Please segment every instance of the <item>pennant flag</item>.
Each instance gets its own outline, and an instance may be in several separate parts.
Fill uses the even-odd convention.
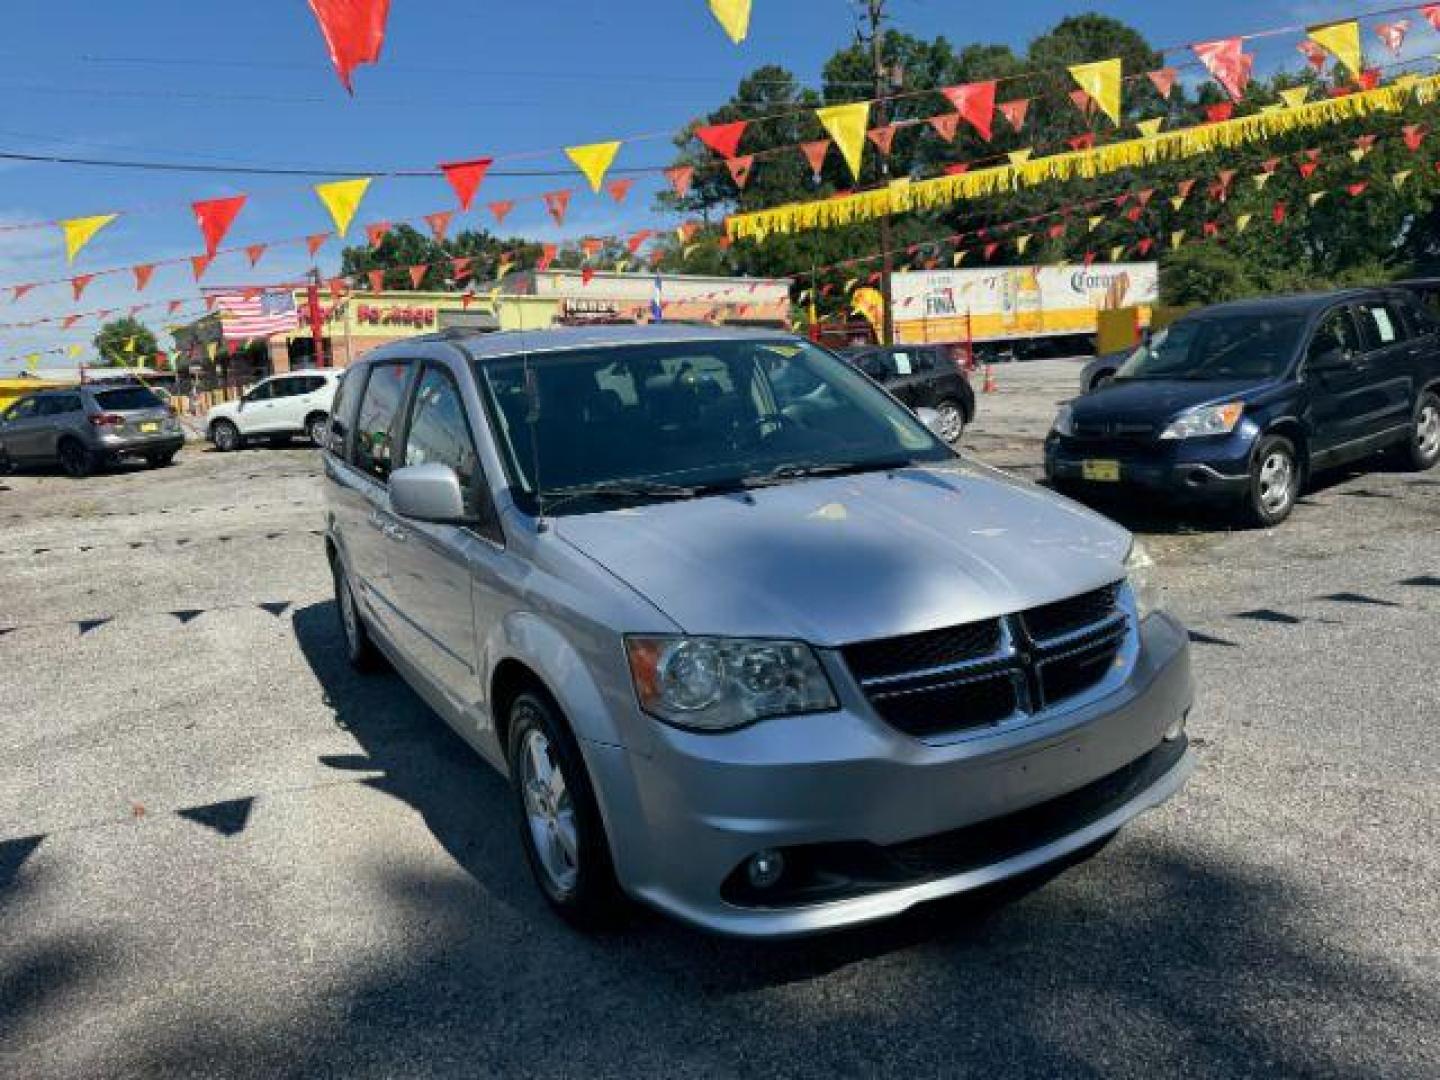
[[[72,358],[80,356],[83,352],[84,346],[77,344],[73,344],[68,347],[68,355]]]
[[[1243,40],[1238,37],[1195,44],[1192,49],[1213,77],[1235,101],[1241,100],[1251,77],[1255,58],[1243,51]]]
[[[742,121],[700,127],[695,130],[695,136],[708,148],[726,158],[734,157],[738,151],[739,143],[748,125],[748,121]]]
[[[318,184],[314,186],[314,191],[331,216],[339,236],[344,237],[371,182],[371,178],[359,178]]]
[[[86,274],[76,276],[71,279],[73,298],[78,301],[94,277],[94,274]]]
[[[365,226],[366,233],[369,245],[372,249],[378,248],[391,230],[391,223],[386,221],[369,224]]]
[[[462,211],[469,211],[475,195],[493,162],[493,158],[478,158],[459,162],[441,163],[438,167],[452,188]]]
[[[1177,211],[1183,208],[1187,200],[1185,195],[1178,195],[1170,199],[1170,203],[1173,209]]]
[[[76,322],[78,322],[82,316],[77,314],[73,314],[65,317],[62,323],[62,329],[67,330],[74,326]]]
[[[1207,238],[1212,238],[1218,235],[1219,231],[1219,226],[1218,222],[1212,221],[1205,221],[1202,226],[1202,233]]]
[[[966,250],[956,250],[952,256],[952,266],[958,267],[962,264],[968,253]]]
[[[586,237],[580,243],[580,247],[587,259],[593,259],[603,249],[604,243],[600,238]]]
[[[542,272],[548,270],[555,258],[558,252],[558,247],[554,244],[544,244],[542,247],[542,252],[536,264],[536,269]]]
[[[450,260],[452,276],[458,281],[468,279],[471,275],[471,265],[473,261],[473,257],[457,257]]]
[[[1125,253],[1125,247],[1122,245],[1114,245],[1110,251],[1110,262],[1117,263],[1121,261]]]
[[[207,357],[212,363],[216,360],[219,346],[218,342],[212,341],[206,344]]]
[[[1094,101],[1084,89],[1076,89],[1069,92],[1069,98],[1082,115],[1088,118],[1095,108]]]
[[[491,212],[495,220],[497,225],[502,225],[506,217],[514,208],[516,204],[513,200],[505,200],[488,203],[488,208]]]
[[[688,244],[693,237],[699,230],[700,226],[695,221],[688,221],[680,224],[675,231],[682,244]]]
[[[33,284],[23,284],[11,286],[12,299],[12,303],[17,302],[35,287]]]
[[[1080,152],[1086,150],[1093,149],[1096,143],[1096,137],[1094,132],[1086,132],[1068,139],[1067,142],[1073,152]]]
[[[330,295],[337,300],[343,298],[349,290],[349,283],[345,277],[341,276],[337,276],[328,279],[326,283]]]
[[[1348,194],[1353,197],[1359,197],[1368,189],[1369,185],[1367,181],[1362,181],[1348,185],[1347,190]]]
[[[896,131],[895,125],[889,124],[882,127],[869,130],[866,135],[882,156],[890,156]]]
[[[1356,19],[1320,26],[1308,29],[1309,39],[1323,48],[1348,69],[1352,76],[1359,76],[1364,69],[1362,51],[1360,26]]]
[[[870,108],[869,100],[816,109],[817,117],[840,151],[851,172],[852,178],[858,182],[862,163]]]
[[[1078,86],[1094,101],[1096,105],[1117,127],[1120,123],[1123,79],[1123,60],[1117,58],[1097,62],[1070,66],[1069,71]]]
[[[424,218],[436,242],[441,243],[445,240],[448,230],[454,215],[454,211],[445,211],[427,214]]]
[[[831,143],[827,138],[800,144],[800,149],[808,164],[817,183],[820,178],[825,160]]]
[[[1024,164],[1030,160],[1033,155],[1033,148],[1025,148],[1009,152],[1007,156],[1012,167],[1017,167]]]
[[[1253,214],[1245,213],[1237,217],[1235,223],[1236,233],[1242,233],[1247,229],[1253,218]]]
[[[943,88],[941,91],[962,118],[967,121],[986,142],[992,141],[993,133],[993,120],[995,108],[996,81],[987,81]]]
[[[330,233],[322,233],[309,235],[306,242],[309,255],[313,258],[322,246],[327,242],[331,235]]]
[[[192,208],[206,245],[206,253],[213,257],[236,217],[246,202],[247,195],[193,202]]]
[[[1413,170],[1404,170],[1394,174],[1392,178],[1393,184],[1397,191],[1401,189],[1412,174]]]
[[[634,233],[628,238],[626,246],[631,255],[635,255],[643,245],[653,234],[653,230],[649,229],[641,229]]]
[[[208,255],[195,255],[190,258],[194,280],[198,282],[205,274],[213,260],[213,257]]]
[[[544,193],[542,197],[546,209],[557,225],[563,225],[568,206],[573,193],[571,189],[563,189],[561,190]]]
[[[67,264],[73,264],[77,255],[94,237],[97,233],[115,220],[120,215],[112,213],[64,220],[59,223],[64,236],[67,260]]]
[[[1015,238],[1014,242],[1018,254],[1023,255],[1025,252],[1032,238],[1031,234],[1026,234]]]
[[[948,112],[935,115],[928,118],[928,122],[945,142],[952,142],[955,136],[960,118],[959,114],[954,112]]]
[[[248,246],[245,250],[250,264],[252,268],[256,266],[263,256],[267,248],[267,244],[261,243]]]
[[[600,191],[606,174],[613,163],[621,144],[619,140],[574,146],[565,148],[566,154],[589,183],[592,191],[596,193]]]
[[[353,94],[352,73],[357,65],[377,63],[384,41],[390,0],[308,0],[318,22],[334,67],[347,92]]]
[[[136,351],[136,336],[130,336],[125,341],[123,346],[124,352],[132,354]]]
[[[690,166],[677,166],[664,170],[664,174],[671,185],[677,198],[683,199],[688,193],[693,182],[694,168]]]
[[[1164,118],[1154,118],[1136,122],[1136,126],[1144,138],[1153,138],[1158,135],[1164,122]]]
[[[147,286],[152,276],[155,269],[155,264],[137,264],[132,269],[134,275],[137,291],[143,292]]]
[[[1365,91],[1376,89],[1382,81],[1382,72],[1375,68],[1368,68],[1361,71],[1357,77],[1360,90]]]
[[[1327,192],[1322,191],[1311,193],[1308,197],[1309,206],[1313,208],[1316,205],[1324,198]]]
[[[1403,127],[1402,133],[1405,144],[1411,152],[1418,151],[1424,140],[1428,130],[1424,124],[1410,124]],[[1436,9],[1440,9],[1439,4]]]
[[[1317,73],[1322,73],[1327,62],[1329,54],[1313,41],[1307,40],[1300,43],[1297,48]]]
[[[1208,105],[1205,110],[1208,123],[1220,123],[1230,120],[1233,116],[1235,107],[1233,102],[1227,101]]]
[[[1178,74],[1177,69],[1168,67],[1149,72],[1147,76],[1159,94],[1164,99],[1168,99],[1172,93]]]
[[[746,155],[725,160],[726,165],[734,182],[739,189],[744,189],[748,182],[754,162],[754,155]]]
[[[171,300],[167,306],[167,314],[174,314],[178,312],[183,305],[183,301],[177,300]]]
[[[625,201],[634,185],[634,178],[625,178],[611,181],[606,187],[606,191],[614,202],[619,204]]]
[[[998,104],[997,108],[1011,126],[1014,132],[1018,133],[1022,131],[1026,121],[1030,104],[1030,99],[1022,98]]]
[[[1102,224],[1105,219],[1103,215],[1095,215],[1089,217],[1087,223],[1087,231],[1092,232]]]
[[[709,7],[713,16],[719,23],[735,45],[741,44],[747,36],[752,4],[751,0],[709,0]]]
[[[1177,249],[1182,246],[1186,235],[1186,230],[1178,230],[1171,233],[1170,237],[1172,249]]]
[[[1286,108],[1296,108],[1305,103],[1309,95],[1309,86],[1300,86],[1280,91],[1279,95]]]
[[[1409,30],[1409,20],[1403,19],[1390,23],[1380,23],[1374,27],[1375,34],[1397,59],[1401,54],[1404,42]]]
[[[1299,163],[1298,169],[1303,179],[1309,180],[1318,169],[1318,162],[1312,160]]]
[[[1435,30],[1440,31],[1440,4],[1423,5],[1420,9],[1420,13],[1430,24]]]
[[[417,291],[421,289],[423,281],[429,269],[428,264],[419,264],[407,267],[408,274],[412,284],[412,289]]]

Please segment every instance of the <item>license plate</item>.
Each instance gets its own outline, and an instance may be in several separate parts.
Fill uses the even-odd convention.
[[[152,433],[160,430],[160,424],[157,422],[144,422],[139,425],[139,430],[143,433]]]
[[[1084,460],[1082,464],[1082,475],[1084,480],[1094,482],[1117,482],[1121,479],[1120,462],[1112,460]]]

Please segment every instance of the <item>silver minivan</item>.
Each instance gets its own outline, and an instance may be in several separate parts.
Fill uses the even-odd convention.
[[[823,349],[786,334],[659,325],[478,335],[455,332],[383,346],[350,371],[336,400],[326,456],[327,545],[349,659],[363,669],[382,656],[484,757],[511,779],[523,848],[540,888],[558,912],[581,926],[604,924],[634,897],[699,927],[744,936],[798,935],[867,922],[1096,850],[1124,824],[1177,791],[1193,766],[1185,731],[1193,693],[1186,631],[1159,607],[1150,562],[1124,529],[1070,501],[956,454],[892,397]]]

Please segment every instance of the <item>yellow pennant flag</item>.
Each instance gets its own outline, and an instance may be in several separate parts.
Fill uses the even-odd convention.
[[[339,235],[344,237],[371,182],[371,178],[358,178],[314,185],[315,193],[330,214]]]
[[[605,176],[612,164],[621,145],[621,141],[610,141],[565,148],[565,152],[590,184],[592,191],[598,193],[601,189]]]
[[[206,343],[206,350],[209,360],[213,363],[216,359],[218,351],[218,343],[213,341]]]
[[[1237,234],[1244,232],[1253,219],[1253,214],[1246,213],[1237,216],[1235,224]]]
[[[32,371],[38,370],[40,355],[37,351],[26,355],[26,364],[28,369]]]
[[[1327,192],[1322,191],[1311,193],[1308,197],[1309,206],[1313,207],[1321,201],[1326,196]]]
[[[1179,230],[1171,233],[1171,242],[1172,248],[1178,249],[1183,244],[1186,234],[1185,230]]]
[[[1173,208],[1177,211],[1183,208],[1187,198],[1184,196],[1171,197],[1170,202]]]
[[[1403,170],[1393,175],[1392,180],[1394,185],[1397,190],[1401,189],[1412,174],[1413,170]]]
[[[1357,19],[1309,28],[1309,38],[1328,51],[1356,77],[1362,73],[1363,61],[1360,26]]]
[[[848,294],[858,283],[859,278],[851,278],[846,281],[843,287],[842,291]]]
[[[958,267],[962,264],[968,253],[964,250],[957,250],[952,257],[952,264],[954,267]]]
[[[1363,160],[1368,152],[1366,149],[1357,147],[1348,152],[1353,161],[1357,163]]]
[[[1136,122],[1137,128],[1145,138],[1154,138],[1159,134],[1164,122],[1164,118],[1154,118]]]
[[[1286,108],[1296,108],[1305,103],[1309,96],[1309,87],[1301,86],[1281,91],[1280,96]]]
[[[1088,231],[1093,232],[1099,225],[1103,223],[1105,219],[1103,215],[1097,215],[1095,216],[1091,216],[1088,220]]]
[[[1272,174],[1268,172],[1263,172],[1254,176],[1254,179],[1257,190],[1263,190],[1270,178]]]
[[[744,41],[747,35],[751,12],[752,0],[709,0],[709,6],[713,15],[734,43],[738,45]]]
[[[869,100],[853,103],[816,109],[816,116],[839,149],[855,180],[859,179],[867,133],[870,109]]]
[[[1012,166],[1019,166],[1024,164],[1030,160],[1033,155],[1033,148],[1026,148],[1009,152],[1008,157]]]
[[[73,263],[77,254],[98,232],[116,219],[119,215],[114,213],[64,220],[59,223],[64,235],[67,259],[67,263]]]
[[[84,349],[84,346],[80,344],[73,344],[68,347],[68,353],[69,357],[74,358],[79,357],[82,353]]]
[[[1123,64],[1120,58],[1071,66],[1069,72],[1077,84],[1116,126],[1120,125],[1121,104],[1123,77]]]
[[[1110,262],[1117,263],[1124,257],[1125,249],[1123,245],[1117,245],[1112,247],[1110,254]]]
[[[1025,252],[1032,238],[1032,234],[1026,234],[1015,238],[1015,244],[1017,253],[1023,255]]]
[[[124,344],[124,351],[128,353],[135,353],[137,336],[132,336],[127,338]]]

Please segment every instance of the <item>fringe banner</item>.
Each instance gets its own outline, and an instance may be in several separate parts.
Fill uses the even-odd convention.
[[[1426,105],[1440,96],[1440,76],[1399,80],[1391,86],[1212,124],[1191,127],[1100,147],[919,181],[895,180],[888,187],[842,197],[785,205],[767,210],[730,216],[725,223],[730,239],[763,241],[767,236],[843,226],[876,219],[884,214],[933,209],[965,200],[984,198],[1050,182],[1097,178],[1114,172],[1261,142],[1287,132],[1321,127],[1374,114],[1400,112],[1412,99]]]

